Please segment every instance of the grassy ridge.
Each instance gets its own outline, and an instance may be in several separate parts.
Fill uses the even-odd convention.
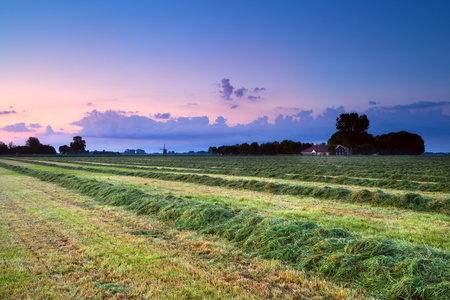
[[[374,192],[368,190],[352,191],[343,188],[319,187],[273,183],[267,181],[249,180],[230,180],[218,177],[213,177],[205,175],[187,174],[176,174],[156,172],[128,171],[124,171],[101,168],[91,168],[78,166],[60,165],[39,161],[34,161],[32,163],[61,168],[79,170],[102,173],[108,173],[125,176],[134,176],[147,178],[196,183],[204,185],[225,187],[269,192],[275,194],[310,196],[321,199],[330,199],[344,201],[352,203],[368,203],[381,206],[390,206],[417,211],[426,211],[442,213],[450,216],[450,199],[429,199],[415,193],[408,193],[401,195],[394,195],[385,193],[381,191]]]
[[[450,255],[446,252],[432,251],[425,247],[408,247],[400,246],[387,239],[361,238],[341,229],[327,229],[310,222],[302,222],[268,218],[246,211],[234,211],[224,206],[170,196],[150,195],[138,190],[120,188],[108,183],[74,177],[62,174],[54,174],[5,164],[1,166],[18,172],[56,183],[64,187],[76,190],[110,204],[123,206],[141,213],[157,215],[161,220],[169,220],[182,227],[206,233],[217,234],[235,242],[242,247],[268,258],[282,259],[302,268],[319,272],[339,282],[343,280],[361,288],[367,289],[371,295],[392,299],[404,298],[409,299],[444,299],[450,292]]]

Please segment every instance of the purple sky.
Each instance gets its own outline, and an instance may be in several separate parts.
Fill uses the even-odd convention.
[[[305,142],[324,142],[335,132],[336,117],[345,112],[366,113],[371,123],[369,132],[375,135],[404,130],[419,134],[425,139],[426,151],[450,151],[450,37],[450,1],[130,1],[44,1],[0,0],[0,141],[23,144],[28,137],[35,136],[43,143],[57,147],[70,143],[74,135],[83,135],[89,149],[123,151],[128,148],[141,148],[154,153],[165,144],[168,149],[178,151],[205,150],[210,146],[256,141],[261,142],[288,139]]]

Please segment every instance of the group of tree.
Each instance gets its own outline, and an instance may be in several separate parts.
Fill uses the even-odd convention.
[[[59,147],[59,152],[62,154],[86,154],[90,152],[86,150],[85,151],[86,145],[85,139],[84,141],[81,136],[76,136],[74,137],[73,138],[73,142],[70,143],[70,146],[64,145]]]
[[[22,154],[56,154],[55,148],[49,145],[42,145],[38,138],[34,137],[29,137],[26,141],[24,146],[16,146],[11,142],[7,145],[0,141],[0,154],[15,154],[13,155]]]
[[[365,114],[360,116],[356,113],[343,113],[336,120],[336,128],[338,131],[333,134],[328,141],[328,152],[335,155],[335,148],[338,144],[349,148],[351,154],[370,155],[370,154],[393,155],[416,155],[424,153],[425,149],[424,142],[421,136],[416,134],[403,131],[384,134],[375,137],[367,132],[369,128],[370,122]],[[290,140],[285,140],[280,143],[278,141],[260,144],[254,142],[250,144],[246,143],[233,145],[226,145],[218,147],[209,147],[208,151],[210,154],[231,155],[264,155],[287,154],[299,154],[304,150],[314,145],[309,143],[294,142]]]
[[[126,149],[124,152],[125,155],[143,155],[148,154],[144,151],[146,150],[140,149]]]
[[[289,140],[285,140],[280,143],[276,141],[272,142],[264,143],[260,145],[256,142],[250,144],[246,143],[227,146],[227,145],[222,146],[218,147],[209,147],[208,151],[210,154],[229,155],[265,155],[288,154],[299,154],[303,150],[312,146],[312,143],[306,143],[296,142]]]
[[[401,131],[395,133],[393,132],[375,137],[377,143],[376,146],[376,153],[384,155],[416,155],[424,153],[425,149],[424,142],[421,136],[417,134],[410,133],[405,131]]]
[[[328,141],[328,151],[333,154],[336,145],[342,145],[348,147],[353,154],[373,154],[375,153],[385,155],[385,154],[394,155],[415,155],[422,154],[425,150],[424,142],[421,136],[404,131],[396,132],[380,135],[375,137],[367,132],[370,122],[365,114],[360,116],[356,113],[346,113],[340,115],[336,120],[336,128],[338,131],[333,134]]]

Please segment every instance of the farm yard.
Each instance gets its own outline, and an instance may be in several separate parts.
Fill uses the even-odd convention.
[[[81,156],[40,156],[14,157],[0,157],[0,299],[56,298],[179,299],[448,299],[450,292],[450,156],[307,157],[303,156],[133,156],[105,157]]]

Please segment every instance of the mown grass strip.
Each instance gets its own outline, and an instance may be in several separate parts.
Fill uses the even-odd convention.
[[[211,186],[218,186],[239,189],[245,189],[262,192],[264,191],[275,194],[296,195],[326,199],[345,201],[351,203],[366,203],[381,206],[390,206],[417,211],[424,211],[442,213],[450,216],[450,199],[429,199],[415,193],[406,193],[402,195],[394,195],[385,193],[381,191],[374,192],[367,190],[351,191],[345,188],[317,187],[297,185],[292,185],[253,180],[230,180],[218,177],[213,177],[205,175],[187,174],[175,174],[155,172],[136,172],[73,166],[52,164],[47,162],[33,161],[34,164],[42,165],[75,170],[81,170],[89,172],[107,173],[125,176],[133,176],[147,178],[195,183]]]
[[[102,206],[91,197],[81,195],[47,182],[0,168],[0,276],[0,299],[212,299],[290,299],[310,299],[361,300],[366,299],[356,290],[344,289],[330,282],[274,260],[266,260],[243,253],[230,243],[215,236],[200,235],[192,231],[175,229],[168,223],[160,222],[149,216],[138,216],[132,211],[125,211],[122,207]],[[121,287],[121,291],[116,290],[111,287]]]
[[[92,162],[104,164],[108,163],[116,165],[132,165],[136,167],[153,167],[190,169],[190,171],[201,170],[207,172],[234,175],[269,177],[277,178],[277,176],[289,175],[306,176],[327,176],[349,178],[361,178],[380,179],[396,181],[400,184],[410,181],[442,183],[449,189],[448,180],[450,173],[450,156],[385,156],[311,157],[291,155],[289,156],[283,155],[281,156],[229,156],[225,157],[211,156],[190,157],[186,156],[153,156],[87,157],[71,156],[65,157],[45,156],[44,160],[60,162],[62,161],[79,163]]]
[[[328,229],[311,222],[305,222],[268,218],[246,211],[234,211],[222,205],[201,202],[172,196],[150,195],[136,189],[121,188],[108,183],[90,179],[83,179],[73,176],[33,170],[27,168],[0,163],[2,167],[65,187],[93,197],[107,204],[122,206],[141,214],[152,214],[163,220],[172,221],[175,225],[204,233],[215,234],[224,237],[249,251],[255,252],[266,258],[279,259],[289,262],[297,267],[323,274],[338,282],[344,282],[352,286],[365,289],[369,295],[389,299],[446,299],[450,292],[450,253],[434,251],[426,247],[411,247],[401,246],[388,239],[358,237],[342,229]]]
[[[192,174],[216,174],[225,175],[248,176],[256,176],[260,177],[315,182],[339,184],[362,186],[370,187],[383,188],[429,192],[437,192],[450,191],[450,186],[447,180],[441,180],[435,183],[425,182],[415,182],[410,180],[417,179],[430,179],[435,180],[435,178],[425,177],[414,177],[408,176],[409,180],[398,174],[389,175],[388,178],[358,178],[345,175],[335,176],[310,174],[297,170],[296,174],[290,174],[285,172],[287,171],[282,169],[275,171],[268,171],[254,168],[230,169],[213,169],[211,168],[193,169],[147,166],[121,163],[118,158],[115,163],[100,163],[81,161],[74,162],[79,165],[99,167],[130,169],[141,171],[184,173],[188,172]],[[70,163],[70,160],[63,162]]]

